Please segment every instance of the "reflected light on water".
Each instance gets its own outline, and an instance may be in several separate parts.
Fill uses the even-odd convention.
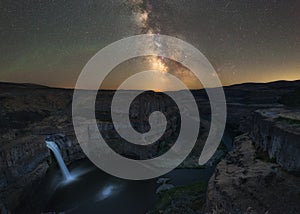
[[[121,190],[121,186],[119,185],[114,184],[110,184],[108,185],[107,185],[101,189],[99,194],[97,196],[96,200],[99,201],[104,200],[110,197],[115,194],[116,194]]]

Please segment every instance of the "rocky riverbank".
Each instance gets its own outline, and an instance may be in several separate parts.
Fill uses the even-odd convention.
[[[206,213],[234,213],[238,214],[249,213],[286,213],[293,214],[300,213],[300,179],[299,175],[300,153],[300,112],[298,107],[289,108],[285,107],[275,108],[259,109],[248,115],[241,124],[240,130],[246,133],[236,138],[233,145],[234,149],[217,165],[216,170],[209,183],[207,192]]]
[[[300,178],[292,174],[288,173],[278,164],[272,161],[268,158],[268,154],[264,154],[260,152],[255,148],[255,144],[247,134],[245,134],[236,138],[234,144],[234,150],[228,154],[226,158],[219,163],[214,174],[210,180],[207,192],[207,196],[206,209],[207,213],[234,213],[238,214],[249,213],[283,213],[296,214],[300,212]]]
[[[228,105],[228,120],[227,127],[233,134],[238,135],[234,141],[233,148],[226,157],[217,164],[215,171],[208,184],[205,203],[192,203],[191,200],[184,202],[171,193],[176,191],[174,190],[165,192],[173,203],[160,213],[176,212],[176,210],[186,207],[191,207],[194,209],[187,209],[189,213],[208,213],[216,214],[221,213],[248,214],[261,213],[290,213],[292,214],[300,212],[300,194],[299,159],[299,126],[300,122],[299,117],[299,109],[295,103],[295,99],[290,99],[290,94],[294,94],[300,87],[299,82],[294,82],[292,87],[287,87],[280,83],[272,83],[261,85],[249,84],[232,87],[225,89]],[[289,97],[289,101],[293,103],[293,109],[284,105],[291,106],[286,101],[285,97]],[[193,192],[201,191],[200,187]],[[281,100],[285,100],[282,105]],[[203,196],[203,192],[198,194]]]
[[[56,164],[56,161],[44,142],[45,138],[51,139],[56,142],[62,154],[63,159],[67,165],[79,160],[86,158],[78,143],[73,129],[71,108],[72,90],[57,89],[40,86],[23,84],[12,84],[4,83],[0,85],[0,114],[1,118],[0,127],[0,159],[1,163],[0,184],[0,194],[1,208],[3,213],[10,211],[14,212],[18,207],[20,203],[26,204],[31,203],[28,199],[30,199],[40,181],[44,176],[50,164]],[[113,149],[119,153],[130,158],[139,159],[147,159],[158,155],[169,149],[173,143],[172,139],[176,139],[178,132],[178,113],[176,113],[177,107],[173,105],[173,101],[165,97],[160,93],[148,92],[134,100],[129,113],[131,120],[131,124],[140,132],[146,132],[149,128],[148,117],[151,112],[159,110],[163,111],[167,119],[167,128],[162,138],[157,142],[142,149],[138,146],[128,143],[120,137],[114,128],[110,115],[110,106],[113,95],[113,91],[101,91],[99,93],[96,105],[96,115],[98,128],[104,138]],[[87,124],[82,125],[83,129],[89,132],[89,119],[87,118]],[[91,140],[87,138],[87,143]],[[25,199],[26,203],[22,203]]]

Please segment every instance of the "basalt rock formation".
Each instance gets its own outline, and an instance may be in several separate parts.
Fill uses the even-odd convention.
[[[44,139],[49,136],[57,142],[65,162],[69,164],[86,157],[79,145],[75,136],[72,121],[72,100],[73,90],[51,88],[37,85],[1,83],[0,88],[0,206],[2,213],[15,210],[19,202],[32,193],[37,185],[44,176],[51,161],[51,153],[44,144]],[[148,116],[152,111],[163,110],[169,121],[165,134],[159,142],[152,145],[145,150],[126,142],[117,134],[111,121],[110,112],[110,106],[114,91],[99,92],[96,104],[96,117],[99,130],[104,136],[112,148],[119,153],[125,156],[136,159],[147,159],[159,155],[170,148],[180,129],[177,110],[172,101],[164,97],[160,93],[148,92],[134,101],[130,111],[131,125],[142,133],[149,130]],[[224,88],[228,106],[228,117],[227,130],[233,133],[238,132],[239,126],[242,121],[248,120],[247,116],[257,109],[283,106],[279,101],[282,96],[300,89],[300,81],[290,82],[283,82],[267,83],[269,84],[244,84]],[[194,90],[192,92],[198,104],[201,117],[201,126],[199,139],[191,156],[182,166],[187,167],[198,166],[197,161],[210,126],[210,105],[205,90]],[[277,153],[270,152],[282,167],[285,167],[285,159]],[[296,162],[290,161],[286,168],[293,170],[297,167]],[[263,147],[270,151],[274,150],[269,147]],[[250,132],[251,137],[255,138],[255,134]],[[292,151],[288,150],[285,157]],[[123,142],[127,146],[122,146]]]
[[[236,214],[253,213],[263,214],[268,213],[284,213],[295,214],[300,212],[299,196],[300,178],[292,174],[287,173],[280,165],[269,160],[267,154],[262,154],[256,150],[254,143],[249,136],[246,134],[235,138],[234,150],[227,155],[227,157],[218,164],[214,174],[210,180],[207,192],[206,213],[232,213]]]
[[[264,109],[258,110],[252,113],[250,119],[249,117],[248,126],[246,129],[253,140],[257,149],[260,150],[266,151],[270,159],[279,164],[283,168],[288,171],[300,174],[300,110],[298,109],[272,108],[270,109]]]
[[[246,133],[236,138],[234,142],[233,149],[217,166],[214,174],[210,180],[207,192],[206,213],[234,213],[238,214],[249,213],[286,213],[295,214],[300,212],[300,179],[299,175],[300,153],[300,115],[299,108],[289,108],[276,106],[278,108],[259,109],[253,112],[246,117],[241,124],[240,130]]]
[[[50,164],[55,163],[55,160],[46,146],[44,140],[47,138],[55,141],[59,148],[66,164],[70,164],[86,157],[79,145],[76,138],[72,122],[72,110],[71,105],[73,90],[58,89],[26,84],[12,84],[4,83],[0,85],[0,155],[1,166],[0,164],[0,205],[3,213],[11,211],[14,212],[22,201],[28,199],[44,176]],[[96,104],[96,117],[99,130],[106,141],[113,149],[122,155],[136,159],[147,159],[158,155],[172,146],[172,142],[171,138],[176,138],[178,131],[178,115],[176,105],[174,106],[171,100],[165,97],[161,93],[148,92],[134,100],[129,113],[131,120],[131,125],[138,131],[142,133],[148,131],[150,127],[148,121],[149,114],[155,111],[163,111],[168,121],[165,133],[161,139],[156,143],[140,150],[139,146],[134,145],[127,142],[120,137],[114,128],[110,114],[110,106],[114,91],[101,91]],[[82,125],[82,130],[89,132],[89,118],[86,118],[86,123]],[[88,143],[93,137],[92,133],[87,140]]]

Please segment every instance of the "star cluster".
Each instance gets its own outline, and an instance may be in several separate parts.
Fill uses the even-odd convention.
[[[128,36],[144,33],[166,34],[180,38],[197,47],[212,63],[224,85],[245,82],[264,82],[282,79],[300,79],[300,2],[296,0],[262,0],[242,1],[222,0],[218,1],[206,0],[108,0],[33,0],[21,1],[1,0],[0,5],[0,81],[27,82],[63,87],[73,87],[82,68],[85,64],[98,50],[115,41]]]

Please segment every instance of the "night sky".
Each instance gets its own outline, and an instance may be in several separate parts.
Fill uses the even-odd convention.
[[[63,87],[73,87],[82,68],[93,55],[106,45],[125,37],[142,33],[158,33],[178,37],[190,43],[199,49],[210,61],[218,73],[223,84],[227,85],[244,82],[265,82],[283,79],[288,80],[300,79],[300,1],[294,0],[253,0],[245,1],[221,0],[217,1],[207,0],[109,0],[0,0],[0,42],[1,46],[0,59],[0,81],[37,83],[45,85]],[[107,84],[108,88],[113,88],[114,84]],[[111,82],[116,77],[111,76]],[[127,65],[124,70],[131,68]]]

